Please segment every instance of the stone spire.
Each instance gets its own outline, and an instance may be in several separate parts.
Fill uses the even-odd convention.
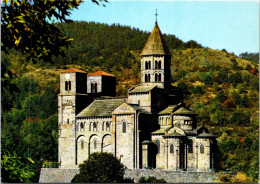
[[[156,20],[155,26],[149,37],[141,54],[142,56],[147,55],[171,55],[171,54],[167,45],[165,41],[158,25]]]

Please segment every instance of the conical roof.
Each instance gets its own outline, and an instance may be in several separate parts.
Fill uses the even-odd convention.
[[[163,40],[163,36],[157,23],[156,23],[154,28],[149,37],[141,54],[142,55],[171,55],[171,54],[167,45],[164,39]]]

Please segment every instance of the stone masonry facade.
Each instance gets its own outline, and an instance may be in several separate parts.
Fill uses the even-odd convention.
[[[170,173],[173,171],[184,172],[188,171],[197,172],[211,172],[215,170],[214,151],[216,147],[216,136],[212,135],[204,125],[197,127],[196,113],[187,107],[183,102],[182,91],[171,85],[171,54],[156,21],[155,26],[148,39],[141,54],[141,84],[130,88],[126,97],[115,97],[116,79],[112,74],[101,71],[90,74],[78,69],[73,68],[60,72],[60,93],[58,96],[58,125],[59,129],[58,148],[58,156],[60,164],[60,169],[75,169],[94,152],[106,152],[111,153],[115,156],[129,169],[134,169],[137,173],[140,169],[154,169],[147,172],[158,172],[153,170],[156,169],[162,169]]]

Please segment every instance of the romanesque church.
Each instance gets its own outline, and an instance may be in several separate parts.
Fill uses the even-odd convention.
[[[116,79],[114,75],[101,71],[89,74],[79,69],[72,68],[61,72],[60,77],[60,93],[58,96],[58,126],[59,124],[58,155],[61,169],[71,168],[76,168],[94,152],[106,152],[111,153],[115,156],[129,169],[138,169],[142,168],[147,169],[154,168],[171,170],[176,171],[188,171],[209,172],[214,170],[214,150],[216,146],[216,136],[209,133],[208,129],[204,126],[197,127],[196,113],[184,105],[181,90],[171,85],[171,53],[156,22],[154,27],[147,41],[141,54],[141,84],[128,89],[127,97],[122,98],[115,96],[116,90]]]

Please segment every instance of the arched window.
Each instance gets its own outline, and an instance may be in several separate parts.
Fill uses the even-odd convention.
[[[104,126],[105,122],[103,122],[102,125],[102,131],[104,131]]]
[[[95,93],[97,93],[97,83],[95,83]]]
[[[84,126],[82,122],[81,121],[80,127],[80,131],[83,131],[84,130]]]
[[[158,82],[161,82],[161,74],[159,74],[158,77]]]
[[[67,119],[67,124],[69,124],[69,119]]]
[[[148,69],[151,69],[151,61],[148,61]]]
[[[158,64],[158,69],[161,69],[161,61],[159,61]]]
[[[68,81],[65,81],[65,89],[67,92],[68,88]]]
[[[108,122],[106,122],[106,131],[110,131],[110,123]]]
[[[122,132],[125,133],[126,133],[126,122],[123,122],[122,125]]]
[[[193,140],[191,139],[189,139],[188,146],[188,153],[193,153]]]
[[[200,153],[204,153],[204,145],[202,144],[200,144]]]
[[[147,74],[145,74],[145,81],[146,83],[148,79],[147,78]]]
[[[93,124],[93,131],[97,131],[97,123],[95,121]]]
[[[156,59],[155,64],[155,69],[158,69],[158,63]]]
[[[150,82],[150,74],[148,74],[147,80],[148,78],[147,82]]]
[[[156,144],[158,151],[159,154],[160,152],[160,141],[158,140],[156,140]]]
[[[155,82],[159,81],[158,80],[158,74],[156,72],[155,77]]]
[[[85,141],[81,140],[81,149],[84,149],[84,142]]]
[[[172,153],[173,155],[174,151],[174,147],[172,143],[170,146],[170,153]]]
[[[97,149],[97,142],[95,138],[94,143],[94,149]]]

